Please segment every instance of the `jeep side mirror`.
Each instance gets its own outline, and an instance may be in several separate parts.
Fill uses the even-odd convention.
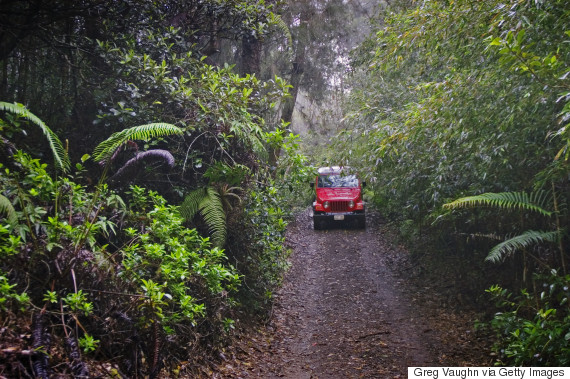
[[[367,186],[365,185],[367,185],[365,181],[363,183],[362,181],[362,186],[363,188]]]

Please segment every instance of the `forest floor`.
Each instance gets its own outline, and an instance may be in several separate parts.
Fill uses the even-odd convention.
[[[276,297],[273,312],[267,324],[241,338],[226,359],[215,371],[213,378],[289,378],[293,379],[358,378],[406,378],[408,366],[489,366],[494,363],[489,349],[490,340],[473,329],[477,314],[473,308],[453,306],[434,290],[434,285],[410,274],[411,258],[404,248],[397,246],[379,215],[369,214],[366,230],[339,227],[322,231],[313,230],[309,210],[299,215],[289,227],[287,241],[292,250],[290,258],[291,266]]]

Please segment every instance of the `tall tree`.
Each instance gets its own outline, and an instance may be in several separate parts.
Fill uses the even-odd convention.
[[[281,118],[288,123],[292,121],[294,109],[299,91],[302,85],[302,80],[304,75],[306,62],[306,52],[309,42],[309,26],[308,28],[309,21],[315,12],[310,5],[302,8],[296,18],[290,21],[294,24],[299,24],[296,28],[293,50],[294,52],[290,76],[289,81],[292,86],[291,97],[285,100]]]
[[[338,132],[340,125],[340,102],[348,84],[344,79],[348,72],[349,53],[366,35],[369,29],[369,17],[375,12],[382,9],[383,1],[379,6],[364,2],[344,2],[335,0],[319,1],[301,1],[289,2],[283,11],[283,17],[288,24],[293,38],[291,62],[284,71],[288,73],[287,77],[294,88],[291,92],[293,96],[284,105],[282,113],[283,120],[293,123],[293,130],[304,133],[308,130],[314,130],[312,140],[319,139],[323,135],[328,139],[332,133]]]

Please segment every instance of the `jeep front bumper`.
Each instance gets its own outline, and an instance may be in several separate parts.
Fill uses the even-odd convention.
[[[313,219],[316,221],[345,221],[349,222],[355,220],[361,220],[365,219],[365,215],[364,211],[346,212],[323,212],[313,211]]]

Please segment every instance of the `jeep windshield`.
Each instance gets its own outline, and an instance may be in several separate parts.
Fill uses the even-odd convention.
[[[357,188],[359,185],[358,178],[354,175],[319,175],[318,180],[318,188]]]

